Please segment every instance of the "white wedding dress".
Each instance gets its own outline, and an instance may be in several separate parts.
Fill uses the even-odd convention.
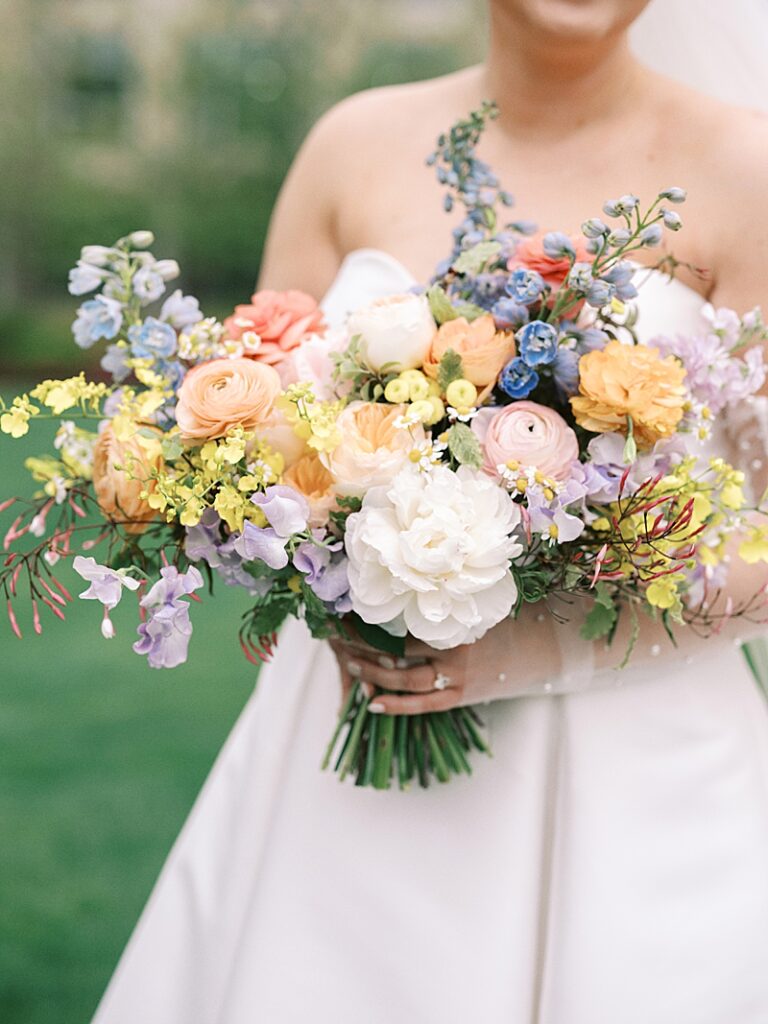
[[[96,1014],[96,1024],[760,1024],[768,1023],[768,712],[739,649],[731,641],[704,641],[697,659],[649,658],[624,684],[565,695],[509,699],[484,709],[495,756],[474,758],[474,776],[406,793],[355,788],[318,769],[340,703],[336,664],[327,646],[310,638],[303,625],[291,621],[204,786]],[[358,250],[347,257],[323,305],[335,323],[349,308],[413,284],[404,266],[378,250]],[[695,327],[703,300],[686,286],[652,273],[640,291],[643,335]]]

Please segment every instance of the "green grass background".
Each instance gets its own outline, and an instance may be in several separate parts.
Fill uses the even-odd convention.
[[[136,627],[135,603],[129,599],[114,614],[118,637],[106,642],[100,635],[100,606],[87,601],[71,605],[64,624],[43,609],[43,636],[32,633],[28,604],[18,602],[24,641],[12,636],[3,607],[0,617],[0,1021],[4,1024],[81,1024],[90,1018],[173,841],[225,737],[254,686],[255,671],[240,655],[236,639],[238,618],[246,606],[247,596],[223,587],[203,604],[191,604],[194,628],[188,665],[167,672],[153,671],[131,649]],[[40,422],[22,441],[0,436],[0,498],[33,490],[22,459],[48,450],[54,428]],[[67,569],[58,574],[66,586],[83,589],[82,581]],[[0,515],[0,536],[13,519],[12,511]]]

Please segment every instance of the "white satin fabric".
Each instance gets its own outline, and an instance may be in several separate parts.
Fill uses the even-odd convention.
[[[698,660],[669,668],[662,654],[639,682],[580,694],[511,699],[485,709],[495,756],[474,759],[475,776],[408,793],[362,790],[319,771],[319,760],[334,723],[339,694],[335,661],[324,644],[311,640],[302,624],[290,623],[282,632],[279,648],[223,749],[173,850],[95,1017],[96,1024],[639,1024],[766,1024],[768,1020],[768,713],[739,651],[731,644],[708,640]],[[413,283],[404,266],[377,250],[360,250],[348,256],[324,303],[331,321],[338,322],[348,308]],[[693,291],[653,274],[640,293],[645,333],[691,328],[703,301]]]

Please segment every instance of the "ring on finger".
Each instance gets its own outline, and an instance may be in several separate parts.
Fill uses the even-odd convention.
[[[441,672],[438,672],[434,682],[434,690],[441,691],[446,689],[451,685],[451,681],[450,677]]]

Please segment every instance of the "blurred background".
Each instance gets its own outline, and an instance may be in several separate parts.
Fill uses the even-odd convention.
[[[482,5],[474,0],[85,0],[5,0],[0,7],[0,388],[6,399],[42,376],[69,374],[99,358],[99,347],[83,354],[72,342],[70,327],[78,300],[66,293],[67,272],[85,243],[108,244],[135,228],[151,228],[157,236],[156,254],[180,261],[184,291],[198,296],[206,313],[224,315],[252,292],[269,217],[279,185],[304,134],[321,113],[345,95],[371,86],[435,76],[479,59],[483,46]],[[93,607],[83,602],[71,610],[67,624],[47,621],[44,637],[13,638],[4,615],[0,626],[0,1020],[5,1024],[77,1024],[88,1021],[171,845],[217,752],[254,684],[254,671],[240,656],[235,634],[245,603],[238,594],[221,589],[197,616],[190,664],[169,673],[153,673],[130,649],[135,626],[130,607],[115,615],[118,636],[110,645],[102,640]],[[53,431],[40,424],[22,442],[0,437],[1,497],[31,491],[23,457],[48,450]],[[0,514],[0,536],[9,527],[12,515]],[[65,584],[82,589],[82,582],[62,572]]]

